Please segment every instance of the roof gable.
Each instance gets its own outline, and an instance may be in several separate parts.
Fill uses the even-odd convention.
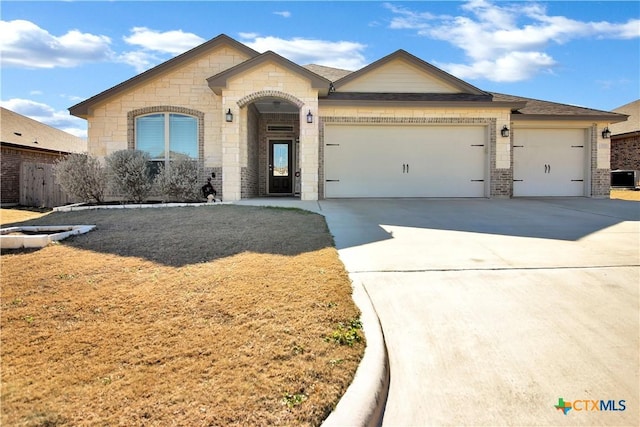
[[[228,80],[245,72],[253,69],[261,65],[269,62],[273,62],[308,80],[313,88],[318,89],[321,95],[327,95],[331,81],[279,55],[272,51],[268,51],[262,54],[215,75],[207,79],[209,87],[219,96],[223,88],[226,88]]]
[[[487,95],[487,93],[451,75],[403,50],[399,50],[369,65],[334,82],[336,92],[372,92],[395,93],[463,93],[479,95]]]
[[[186,52],[160,64],[88,99],[69,108],[70,113],[75,116],[85,118],[89,115],[90,108],[103,101],[136,86],[159,76],[199,56],[218,48],[222,46],[228,46],[246,55],[251,58],[258,56],[258,52],[224,34],[222,34]]]

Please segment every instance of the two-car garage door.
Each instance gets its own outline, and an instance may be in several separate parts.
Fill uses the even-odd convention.
[[[325,130],[325,198],[363,197],[486,197],[487,143],[487,129],[483,126],[443,126],[351,125],[326,125]]]

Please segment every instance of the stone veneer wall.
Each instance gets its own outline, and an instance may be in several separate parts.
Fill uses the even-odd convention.
[[[611,137],[611,170],[640,170],[640,130],[631,134],[618,137]]]
[[[512,174],[510,169],[496,169],[496,126],[497,120],[494,118],[485,118],[461,117],[457,118],[447,117],[352,117],[330,116],[322,116],[319,120],[319,152],[320,166],[318,171],[319,179],[319,198],[324,200],[324,185],[325,181],[323,163],[324,165],[324,148],[325,144],[324,135],[324,125],[334,123],[367,124],[456,124],[464,125],[475,124],[487,125],[489,129],[489,147],[488,154],[490,157],[490,170],[489,177],[485,178],[490,180],[490,197],[510,197]],[[494,178],[500,180],[495,186],[493,182]]]

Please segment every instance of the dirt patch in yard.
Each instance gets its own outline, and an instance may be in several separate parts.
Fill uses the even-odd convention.
[[[233,206],[89,211],[52,214],[20,225],[97,224],[97,230],[39,250],[4,251],[1,258],[2,294],[2,425],[319,425],[332,409],[352,379],[364,349],[364,342],[355,340],[352,346],[337,344],[334,334],[345,337],[359,314],[351,298],[351,287],[322,216],[300,211]]]

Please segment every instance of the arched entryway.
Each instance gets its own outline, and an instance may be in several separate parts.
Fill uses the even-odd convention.
[[[269,91],[261,94],[253,94],[238,101],[240,108],[246,108],[246,166],[241,167],[241,198],[288,196],[300,196],[300,168],[299,153],[300,113],[303,103],[290,95],[276,92]]]

